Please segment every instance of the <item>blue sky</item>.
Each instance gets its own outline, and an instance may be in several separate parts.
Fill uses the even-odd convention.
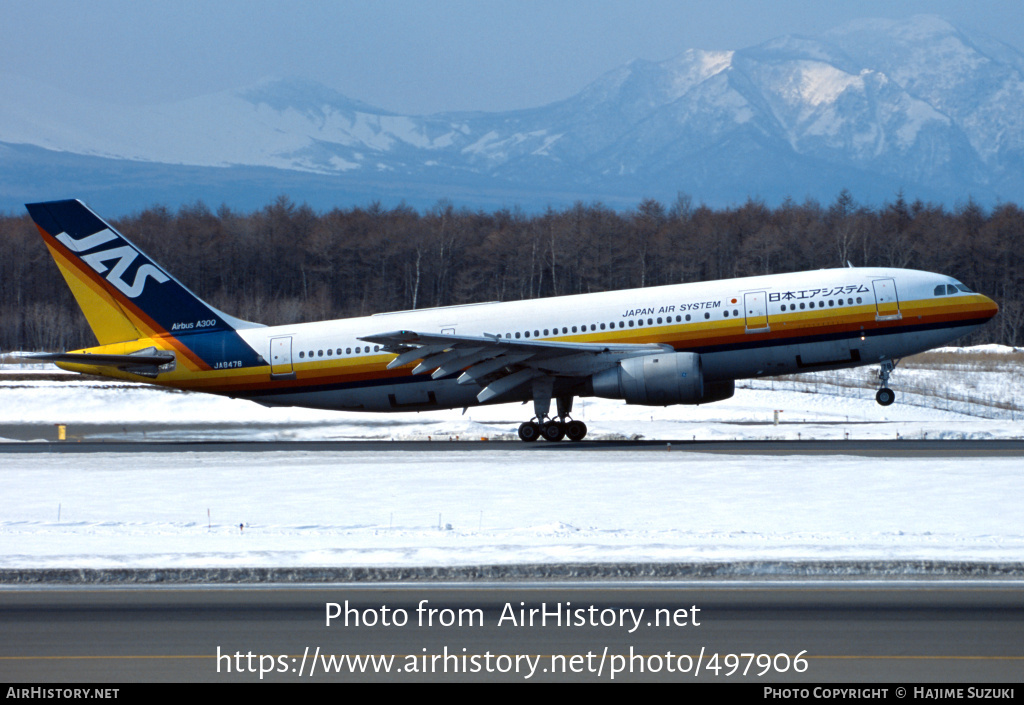
[[[106,101],[139,103],[178,99],[249,85],[271,74],[315,79],[354,98],[397,112],[421,114],[451,110],[505,110],[540,105],[571,96],[600,75],[635,58],[663,61],[690,48],[739,49],[785,34],[815,34],[861,16],[899,18],[921,13],[936,14],[968,30],[983,32],[1022,50],[1024,7],[1019,0],[898,0],[894,1],[770,0],[403,0],[162,0],[158,3],[115,0],[0,0],[0,72],[29,78]]]

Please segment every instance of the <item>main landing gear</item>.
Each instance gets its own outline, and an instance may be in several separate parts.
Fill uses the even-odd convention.
[[[889,376],[894,369],[896,363],[891,360],[882,361],[878,375],[881,387],[876,394],[876,400],[879,405],[884,406],[890,406],[895,400],[895,392],[888,387]]]
[[[535,411],[535,418],[520,425],[518,432],[520,439],[526,442],[532,442],[540,438],[553,442],[567,438],[571,441],[580,441],[587,435],[587,428],[584,422],[568,418],[574,401],[572,396],[557,398],[557,419],[553,419],[548,416],[550,405],[553,382],[552,378],[541,378],[534,381],[533,387]]]
[[[581,421],[563,418],[559,420],[548,420],[538,423],[535,419],[520,425],[518,432],[520,439],[527,442],[535,441],[539,438],[554,442],[567,438],[572,441],[580,441],[587,435],[587,426]]]

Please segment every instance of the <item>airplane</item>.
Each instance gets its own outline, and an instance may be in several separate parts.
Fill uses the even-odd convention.
[[[998,312],[997,304],[947,275],[895,268],[851,267],[507,302],[493,302],[384,313],[362,317],[270,327],[237,319],[205,303],[78,199],[25,205],[96,337],[98,346],[61,353],[24,353],[23,358],[52,361],[62,369],[250,400],[269,407],[296,406],[345,411],[402,412],[533,401],[534,416],[518,427],[521,440],[580,441],[588,434],[586,424],[571,417],[573,398],[595,396],[652,406],[711,403],[734,396],[735,380],[879,364],[877,402],[885,407],[896,400],[888,379],[899,359],[936,347],[976,330]]]

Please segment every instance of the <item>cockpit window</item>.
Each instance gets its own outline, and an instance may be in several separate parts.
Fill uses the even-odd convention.
[[[956,288],[965,293],[976,293],[964,285],[957,282],[956,287]]]
[[[941,284],[936,286],[934,290],[934,296],[945,296],[945,284]]]

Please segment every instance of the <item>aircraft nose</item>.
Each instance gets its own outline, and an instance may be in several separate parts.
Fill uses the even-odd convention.
[[[998,313],[999,308],[995,301],[986,296],[982,295],[981,297],[982,301],[982,311],[985,316],[990,319]]]

